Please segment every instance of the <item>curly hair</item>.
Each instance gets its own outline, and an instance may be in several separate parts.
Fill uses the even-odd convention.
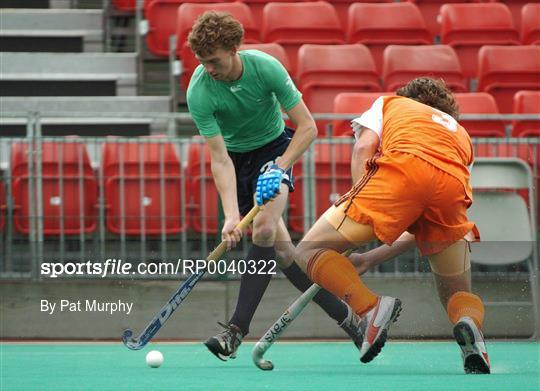
[[[459,107],[455,100],[453,93],[451,92],[442,79],[434,79],[427,77],[420,77],[410,81],[407,85],[398,89],[395,93],[399,96],[407,97],[437,109],[450,115],[457,120],[459,119]]]
[[[188,36],[188,43],[194,53],[200,56],[206,56],[210,55],[219,49],[230,50],[240,45],[244,36],[244,29],[240,22],[235,19],[227,12],[208,11],[199,16]]]

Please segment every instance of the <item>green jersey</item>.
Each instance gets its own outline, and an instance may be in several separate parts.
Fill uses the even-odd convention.
[[[245,152],[254,150],[274,140],[283,132],[284,126],[280,106],[286,111],[291,109],[301,100],[301,94],[297,89],[287,72],[278,60],[267,54],[257,50],[246,50],[239,53],[243,68],[242,76],[238,80],[230,82],[215,80],[207,73],[201,64],[197,67],[191,79],[187,92],[187,101],[190,112],[201,135],[211,137],[221,134],[229,151],[236,152]]]

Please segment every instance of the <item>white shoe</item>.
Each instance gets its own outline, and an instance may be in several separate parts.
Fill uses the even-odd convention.
[[[464,369],[467,374],[490,374],[490,363],[482,333],[470,317],[462,317],[454,327],[453,332],[455,338],[462,351],[462,356],[464,364]]]
[[[360,358],[361,362],[365,363],[369,362],[379,354],[386,341],[388,329],[392,323],[396,321],[401,311],[401,302],[399,299],[385,296],[383,296],[378,299],[377,305],[366,314],[367,326],[365,335],[360,352]]]

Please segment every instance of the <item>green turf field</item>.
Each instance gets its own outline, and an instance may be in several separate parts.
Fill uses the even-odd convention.
[[[268,373],[255,368],[251,360],[251,342],[241,345],[238,359],[227,362],[218,361],[201,343],[171,344],[152,344],[150,349],[158,349],[164,354],[165,362],[160,368],[152,369],[146,366],[145,356],[149,348],[139,351],[129,351],[120,343],[57,343],[31,344],[5,343],[0,345],[0,389],[29,391],[48,390],[60,391],[91,390],[102,391],[141,390],[150,391],[173,390],[235,390],[318,391],[391,390],[514,391],[540,390],[540,342],[491,342],[488,346],[492,367],[492,375],[464,375],[458,346],[453,342],[389,342],[379,357],[369,364],[361,364],[352,344],[339,342],[315,343],[294,343],[278,342],[264,355],[275,363],[275,369]]]

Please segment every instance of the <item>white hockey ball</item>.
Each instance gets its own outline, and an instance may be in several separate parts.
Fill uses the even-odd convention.
[[[163,364],[164,358],[161,352],[157,350],[152,350],[147,353],[146,358],[146,364],[152,368],[157,368],[161,366]]]

